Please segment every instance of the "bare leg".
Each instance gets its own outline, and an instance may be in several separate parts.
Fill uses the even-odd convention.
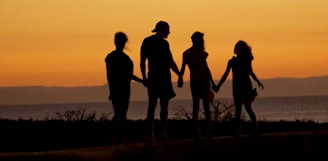
[[[160,113],[161,125],[161,135],[160,135],[162,139],[167,139],[168,137],[167,132],[168,116],[168,109],[169,99],[160,99],[160,103],[161,109]]]
[[[197,98],[193,97],[192,100],[193,98],[193,108],[192,115],[193,131],[193,135],[196,140],[202,139],[201,138],[201,137],[199,129],[199,122],[198,118],[199,110],[199,105],[200,101],[199,103],[200,100]]]
[[[234,135],[238,138],[239,138],[241,133],[240,125],[241,117],[240,119],[241,115],[242,105],[240,101],[235,101],[235,128],[236,134]]]
[[[123,135],[122,128],[122,114],[124,110],[123,108],[124,108],[123,104],[118,100],[112,100],[112,104],[114,111],[114,115],[112,119],[112,140],[113,144],[120,144],[122,140],[122,133]]]
[[[128,142],[127,133],[126,125],[127,117],[127,112],[129,104],[129,101],[128,100],[124,102],[122,102],[122,109],[120,114],[120,118],[119,133],[122,143],[126,143]]]
[[[246,104],[245,102],[245,107],[246,111],[248,114],[251,120],[252,134],[253,136],[253,134],[256,135],[258,134],[258,129],[256,116],[253,110],[252,109],[251,102],[247,102]]]
[[[211,115],[209,103],[206,99],[203,99],[203,105],[205,113],[206,129],[206,136],[208,139],[212,139],[211,130]]]
[[[149,96],[149,100],[147,113],[146,124],[146,136],[148,141],[153,142],[155,141],[154,126],[155,122],[154,117],[155,110],[157,102],[157,98],[155,97],[153,97]]]

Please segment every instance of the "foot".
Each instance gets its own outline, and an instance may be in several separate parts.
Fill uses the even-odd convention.
[[[128,144],[129,143],[129,139],[125,137],[124,136],[121,140],[121,143],[124,144]]]
[[[249,135],[251,138],[256,138],[254,139],[259,138],[261,137],[259,136],[261,136],[259,132],[254,132]]]
[[[234,135],[234,139],[238,141],[240,140],[240,133],[237,133]]]
[[[196,135],[193,137],[196,142],[199,142],[203,140],[203,139],[200,135]]]
[[[170,139],[168,135],[163,135],[160,137],[160,140],[165,141],[171,140]]]
[[[213,140],[213,136],[210,134],[205,137],[209,140]]]
[[[156,139],[154,135],[151,135],[145,134],[144,137],[146,141],[146,142],[151,143],[155,143],[156,141]]]

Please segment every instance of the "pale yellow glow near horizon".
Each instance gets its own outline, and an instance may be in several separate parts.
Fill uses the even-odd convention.
[[[36,85],[49,86],[83,86],[102,85],[106,83],[105,67],[104,58],[110,51],[114,50],[113,37],[116,31],[124,31],[129,37],[126,52],[134,62],[134,74],[140,77],[139,58],[139,48],[144,37],[149,36],[156,22],[163,19],[170,23],[171,33],[168,38],[176,63],[180,67],[182,59],[182,52],[191,46],[190,36],[195,31],[205,32],[206,51],[210,54],[208,60],[214,79],[219,79],[225,68],[227,60],[233,56],[233,47],[236,41],[242,39],[246,41],[252,46],[254,55],[253,68],[257,75],[261,79],[280,77],[304,77],[328,75],[328,9],[327,11],[328,1],[316,0],[311,1],[273,0],[265,1],[255,0],[248,2],[241,0],[205,0],[201,1],[191,0],[173,1],[175,0],[157,1],[141,0],[137,1],[129,0],[124,1],[118,0],[61,0],[55,1],[33,0],[28,1],[12,0],[1,0],[0,5],[0,69],[0,87],[11,86],[32,86]],[[189,74],[185,73],[185,80],[189,80]],[[173,74],[172,80],[176,81],[177,77]]]

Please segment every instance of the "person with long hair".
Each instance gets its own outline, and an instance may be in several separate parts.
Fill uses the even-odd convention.
[[[223,84],[232,69],[232,89],[233,97],[235,108],[235,123],[236,133],[235,135],[238,139],[240,136],[240,130],[242,105],[244,105],[245,109],[251,120],[252,130],[251,135],[258,135],[258,129],[256,116],[252,108],[252,102],[254,99],[255,94],[250,77],[255,81],[256,81],[258,86],[263,90],[264,88],[263,84],[259,80],[254,72],[252,67],[253,55],[250,47],[244,40],[239,40],[235,45],[234,50],[234,54],[237,56],[234,56],[228,61],[226,69],[215,89],[216,93],[220,88],[222,84]]]
[[[205,51],[203,33],[196,31],[191,35],[192,42],[192,46],[183,52],[183,58],[179,76],[178,81],[178,87],[183,87],[183,77],[185,70],[186,65],[188,66],[190,73],[190,87],[192,96],[193,108],[192,114],[193,130],[193,136],[196,141],[201,139],[199,128],[199,124],[198,115],[199,115],[200,99],[202,102],[205,114],[206,130],[206,134],[205,134],[208,139],[212,139],[211,132],[211,121],[210,104],[211,99],[208,99],[208,95],[211,91],[211,86],[215,85],[215,84],[212,78],[211,72],[209,68],[206,60],[209,54]]]

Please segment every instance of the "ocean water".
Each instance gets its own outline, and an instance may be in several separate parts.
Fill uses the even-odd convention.
[[[253,104],[253,109],[259,121],[261,120],[266,121],[281,121],[279,120],[292,121],[298,120],[305,121],[312,121],[320,123],[328,123],[328,96],[297,96],[293,97],[257,97]],[[96,103],[77,103],[55,104],[16,105],[0,105],[0,118],[13,120],[24,119],[42,120],[56,118],[56,113],[63,113],[70,110],[85,110],[86,113],[96,113],[97,118],[106,116],[109,120],[113,115],[113,110],[110,102],[100,102]],[[192,104],[191,100],[179,100],[171,99],[169,106],[169,119],[185,119],[187,118],[176,111],[183,109],[185,110],[181,113],[191,114],[192,108]],[[147,111],[147,101],[131,101],[130,104],[127,117],[131,120],[145,119]],[[233,105],[233,100],[229,98],[224,99],[215,99],[215,103],[221,102],[219,103],[226,105]],[[159,104],[156,109],[155,117],[159,119]],[[243,114],[245,119],[248,119],[248,116],[243,108]],[[202,105],[200,105],[201,111],[202,109]]]

